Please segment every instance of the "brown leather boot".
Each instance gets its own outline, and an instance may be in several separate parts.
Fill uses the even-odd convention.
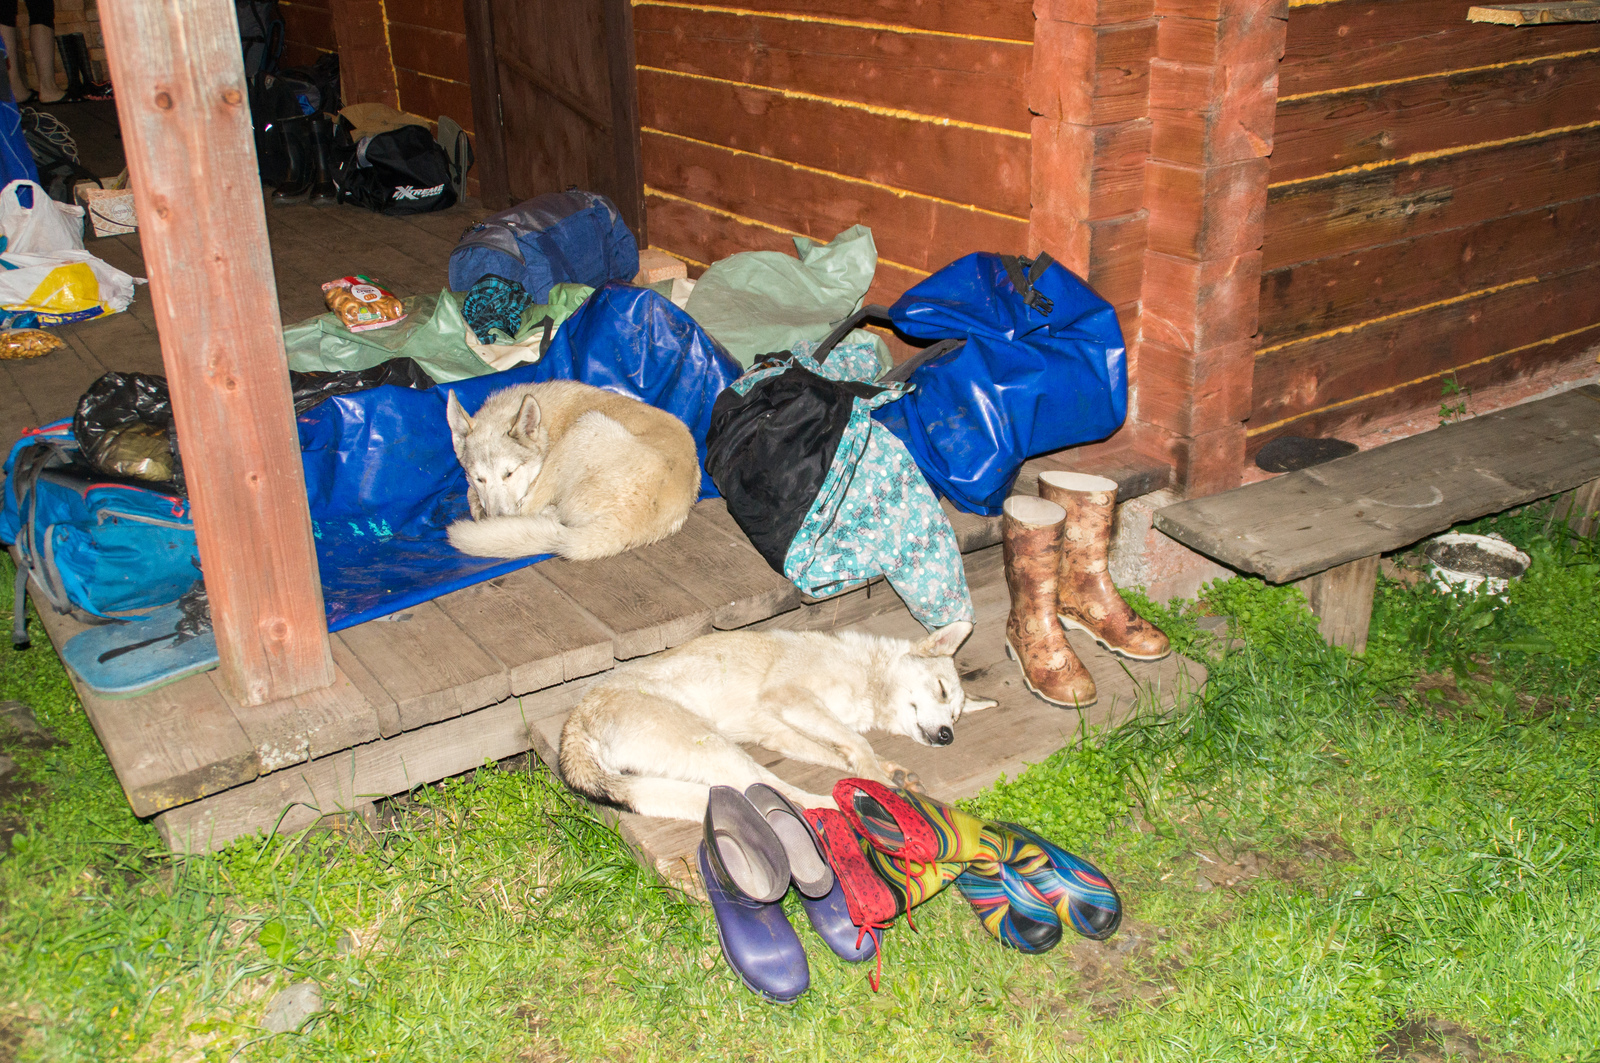
[[[1081,708],[1094,704],[1097,697],[1094,681],[1067,642],[1066,633],[1056,618],[1057,587],[1065,514],[1061,506],[1033,496],[1014,495],[1003,506],[1003,544],[1005,571],[1012,602],[1005,635],[1008,655],[1019,662],[1025,682],[1030,690],[1052,704]]]
[[[1066,514],[1058,586],[1058,616],[1064,626],[1085,631],[1105,648],[1128,659],[1146,661],[1163,659],[1171,652],[1169,639],[1163,632],[1134,613],[1119,594],[1108,573],[1107,562],[1117,487],[1109,478],[1069,472],[1043,472],[1039,478],[1039,496],[1062,506]]]

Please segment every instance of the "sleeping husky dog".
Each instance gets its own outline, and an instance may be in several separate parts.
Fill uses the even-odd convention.
[[[467,475],[471,521],[457,521],[447,530],[451,543],[463,552],[479,556],[512,557],[551,553],[574,559],[597,559],[660,540],[680,529],[700,491],[700,468],[693,438],[682,420],[637,400],[570,380],[514,386],[490,395],[475,416],[469,416],[451,390],[446,406],[455,452]]]
[[[567,785],[589,797],[651,816],[701,821],[712,784],[744,789],[757,781],[768,784],[802,807],[834,807],[831,799],[798,789],[759,765],[739,744],[754,743],[793,759],[824,765],[884,783],[902,786],[915,779],[898,765],[878,758],[861,732],[883,729],[935,747],[951,744],[961,713],[994,706],[994,701],[966,697],[952,657],[973,626],[963,620],[936,631],[918,643],[854,632],[725,632],[703,636],[667,652],[621,668],[595,684],[569,716],[562,731],[558,762]]]

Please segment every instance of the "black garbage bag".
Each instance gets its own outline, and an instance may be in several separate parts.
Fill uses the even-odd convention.
[[[186,489],[166,378],[158,374],[108,372],[93,383],[80,400],[73,419],[73,431],[83,459],[99,474],[140,480],[186,496]],[[434,387],[435,381],[412,358],[396,358],[363,370],[327,372],[290,373],[295,414],[301,414],[329,398],[382,385],[392,385],[424,390]]]
[[[300,372],[290,372],[295,411],[297,415],[305,412],[328,398],[383,385],[401,386],[419,390],[427,390],[435,386],[435,382],[419,363],[408,357],[400,357],[363,370]]]
[[[99,473],[141,480],[185,495],[184,483],[166,378],[157,374],[109,372],[95,381],[80,399],[73,418],[73,431],[83,460]]]

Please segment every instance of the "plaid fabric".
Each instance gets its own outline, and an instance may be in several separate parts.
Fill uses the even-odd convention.
[[[521,328],[524,310],[535,301],[519,283],[491,273],[483,277],[474,284],[462,302],[462,316],[479,340],[486,340],[492,330],[500,330],[509,341]]]

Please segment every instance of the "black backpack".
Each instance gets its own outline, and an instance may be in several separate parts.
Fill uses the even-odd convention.
[[[410,215],[447,209],[456,203],[449,157],[425,127],[407,125],[364,138],[350,157],[344,160],[338,180],[340,200],[390,215]]]
[[[283,49],[285,34],[285,26],[277,0],[235,0],[237,18],[240,29],[244,66],[247,80],[259,74],[275,72]]]

